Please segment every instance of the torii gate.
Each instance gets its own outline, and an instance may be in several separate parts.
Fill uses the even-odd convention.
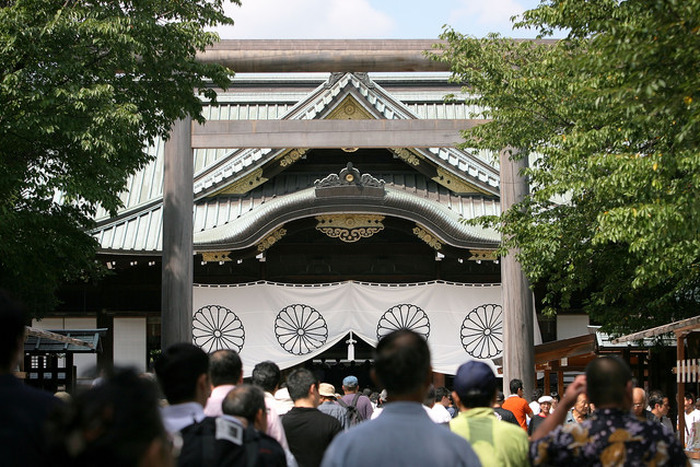
[[[387,147],[455,147],[462,138],[458,132],[486,122],[482,120],[295,120],[263,121],[259,120],[213,121],[194,126],[189,118],[175,122],[165,148],[163,230],[162,311],[161,345],[164,349],[175,342],[192,342],[193,234],[192,216],[193,208],[193,148],[279,148],[290,147],[323,148],[352,147],[364,148]],[[239,72],[366,72],[449,71],[447,64],[428,59],[425,54],[437,40],[226,40],[218,43],[196,57],[200,62],[221,64]],[[503,377],[506,384],[513,378],[521,378],[528,393],[534,386],[534,367],[533,306],[531,293],[520,266],[513,251],[501,260],[504,319]],[[501,206],[503,212],[527,194],[527,183],[518,175],[526,160],[511,160],[511,150],[505,148],[500,155]]]

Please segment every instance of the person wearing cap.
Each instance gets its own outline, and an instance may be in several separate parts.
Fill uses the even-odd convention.
[[[340,422],[343,430],[348,430],[347,410],[336,403],[336,398],[335,387],[328,383],[321,383],[319,386],[320,404],[318,410],[335,418]]]
[[[548,395],[544,395],[538,399],[540,409],[539,413],[532,418],[528,427],[528,435],[532,435],[537,428],[543,421],[547,417],[550,415],[553,398]]]
[[[342,387],[344,394],[340,399],[348,406],[353,406],[357,407],[358,412],[363,421],[370,420],[374,409],[369,398],[359,393],[359,386],[358,377],[351,375],[344,377],[342,383]]]
[[[324,455],[322,467],[412,466],[435,466],[456,467],[480,465],[479,459],[467,441],[444,427],[434,423],[424,409],[423,403],[432,381],[432,372],[429,347],[424,337],[408,329],[400,329],[385,336],[378,342],[372,377],[377,386],[386,388],[389,400],[378,418],[361,423],[335,438]]]
[[[452,431],[470,442],[472,447],[478,456],[483,466],[520,466],[528,464],[528,450],[529,446],[526,433],[517,425],[499,420],[495,415],[492,406],[496,398],[496,378],[492,369],[485,363],[478,361],[469,361],[458,368],[454,382],[454,389],[452,396],[460,411],[456,418],[452,419],[449,424]]]

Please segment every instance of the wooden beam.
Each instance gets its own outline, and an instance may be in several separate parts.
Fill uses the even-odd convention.
[[[408,40],[364,39],[362,40],[223,40],[197,55],[197,60],[203,63],[212,63],[221,64],[237,72],[265,72],[269,73],[290,72],[380,72],[449,71],[449,64],[428,59],[425,52],[430,51],[438,40]]]
[[[623,336],[610,341],[614,344],[628,342],[650,338],[673,332],[680,333],[685,333],[693,331],[700,331],[700,316],[694,316],[696,317],[689,318],[664,325],[644,330]]]
[[[426,56],[426,51],[434,50],[433,45],[444,41],[433,39],[368,39],[314,40],[286,40],[222,40],[197,55],[197,60],[202,63],[221,64],[239,73],[247,72],[264,73],[299,72],[416,72],[450,71],[448,63],[431,60]],[[532,42],[544,44],[554,44],[557,40],[549,39],[515,39],[515,42]]]
[[[292,147],[315,148],[405,148],[454,147],[464,141],[460,132],[485,123],[489,120],[468,119],[382,120],[226,120],[208,121],[202,125],[194,125],[192,131],[192,147],[198,149],[237,148],[287,148]]]

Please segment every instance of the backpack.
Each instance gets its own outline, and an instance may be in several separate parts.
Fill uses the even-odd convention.
[[[258,442],[250,439],[246,434],[247,429],[236,423],[221,417],[207,417],[201,421],[188,426],[181,430],[183,445],[177,463],[178,467],[209,467],[223,465],[234,467],[252,467],[256,463]]]
[[[349,405],[344,401],[340,398],[337,400],[338,404],[345,408],[346,408],[348,423],[348,427],[354,426],[364,421],[364,418],[357,408],[357,403],[359,398],[361,394],[357,393],[353,399],[351,404]]]

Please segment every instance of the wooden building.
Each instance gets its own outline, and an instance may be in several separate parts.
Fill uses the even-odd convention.
[[[311,359],[368,358],[382,331],[394,327],[422,327],[438,360],[438,371],[449,375],[460,362],[476,357],[490,362],[503,351],[503,309],[500,297],[501,268],[495,252],[500,240],[498,233],[468,222],[478,216],[500,214],[500,179],[496,154],[454,147],[401,146],[400,141],[390,147],[275,147],[272,138],[268,147],[193,150],[193,223],[195,303],[192,312],[193,340],[207,350],[226,347],[241,351],[247,373],[266,348],[289,356],[283,367]],[[122,196],[124,206],[114,218],[100,211],[93,234],[101,246],[98,258],[114,273],[97,284],[69,284],[60,295],[65,304],[39,326],[57,329],[67,327],[107,328],[100,363],[132,364],[145,370],[149,356],[160,349],[164,143],[159,142],[149,149],[154,160],[131,178]],[[219,93],[218,104],[204,108],[207,121],[261,121],[358,120],[406,121],[470,119],[475,109],[467,108],[460,100],[461,89],[443,72],[405,73],[330,73],[238,74],[231,89]],[[252,308],[270,298],[271,290],[324,291],[354,283],[369,287],[349,286],[325,303],[270,303],[266,312]],[[303,321],[308,316],[323,318],[322,338],[299,337],[310,330],[301,326],[284,328],[284,318]],[[239,298],[254,285],[268,287],[242,304]],[[354,309],[343,308],[342,302],[352,294]],[[207,294],[214,290],[225,298],[210,299]],[[424,296],[432,297],[428,305],[421,305]],[[535,339],[538,344],[539,330],[535,325]],[[449,93],[458,97],[446,102]],[[360,317],[369,308],[371,316]],[[349,316],[359,321],[342,321]]]

